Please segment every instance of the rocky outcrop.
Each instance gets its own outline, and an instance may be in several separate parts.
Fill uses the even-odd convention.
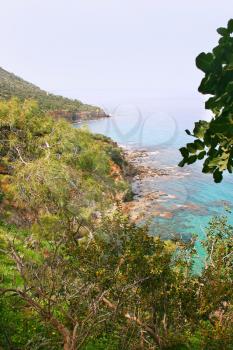
[[[76,123],[80,121],[87,120],[92,120],[97,119],[111,117],[105,113],[102,109],[95,109],[97,110],[83,111],[77,112],[73,112],[62,110],[51,111],[50,113],[53,118],[58,119],[64,119],[72,123]]]
[[[129,214],[131,218],[134,222],[138,222],[149,219],[151,217],[157,216],[158,217],[163,217],[168,219],[172,218],[173,214],[165,210],[161,211],[160,201],[171,196],[159,190],[159,189],[154,186],[148,186],[149,183],[154,181],[154,179],[163,176],[169,176],[170,172],[166,169],[162,169],[153,167],[148,164],[149,153],[145,150],[125,150],[124,152],[126,160],[130,165],[133,170],[131,174],[131,179],[133,194],[134,192],[133,200],[127,203],[124,203],[124,210]]]

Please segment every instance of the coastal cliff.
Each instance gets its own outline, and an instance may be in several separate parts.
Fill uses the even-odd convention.
[[[13,97],[17,97],[20,101],[24,101],[26,99],[32,99],[37,101],[39,105],[42,110],[49,113],[53,118],[58,119],[63,118],[70,122],[77,122],[80,120],[96,119],[105,117],[109,117],[102,109],[96,106],[85,104],[80,101],[76,99],[72,99],[65,97],[53,94],[41,89],[37,86],[29,82],[28,82],[12,73],[9,72],[0,67],[0,100],[8,100]]]
[[[59,119],[62,118],[72,123],[76,123],[80,121],[87,120],[92,120],[97,119],[111,117],[105,113],[102,109],[98,108],[94,109],[93,107],[93,110],[82,111],[72,112],[73,111],[60,110],[50,111],[51,116],[55,119]]]

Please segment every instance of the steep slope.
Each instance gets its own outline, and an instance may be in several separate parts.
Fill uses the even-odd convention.
[[[65,118],[72,122],[74,122],[80,119],[91,119],[103,117],[107,116],[104,111],[97,107],[84,104],[78,100],[74,100],[60,96],[49,93],[13,74],[7,71],[0,67],[0,99],[9,99],[12,97],[17,97],[21,100],[28,99],[33,99],[37,100],[40,106],[43,110],[48,111],[56,118],[64,117]]]

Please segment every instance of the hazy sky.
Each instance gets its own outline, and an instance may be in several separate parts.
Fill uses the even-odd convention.
[[[58,92],[67,96],[76,97],[88,102],[105,103],[104,97],[123,95],[131,96],[151,94],[155,98],[191,98],[196,95],[196,91],[202,74],[195,67],[195,57],[202,51],[209,51],[217,42],[218,36],[216,32],[217,27],[226,25],[229,18],[233,17],[233,0],[197,0],[193,1],[177,0],[1,0],[0,20],[1,46],[0,66],[30,81],[51,92]]]

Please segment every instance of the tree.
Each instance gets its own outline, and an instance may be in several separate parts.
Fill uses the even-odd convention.
[[[233,18],[228,23],[227,28],[218,28],[217,31],[221,36],[218,44],[211,53],[201,53],[196,59],[196,66],[205,73],[205,77],[203,78],[199,87],[199,91],[204,94],[213,95],[205,102],[205,108],[211,111],[214,114],[210,121],[201,120],[195,123],[195,127],[192,132],[186,130],[187,134],[195,137],[195,141],[190,143],[180,149],[183,159],[178,165],[183,166],[186,164],[191,164],[199,160],[205,159],[202,171],[205,173],[209,173],[213,174],[214,181],[218,183],[223,179],[223,172],[228,171],[232,174],[233,162],[233,35]]]
[[[35,101],[26,101],[22,103],[15,98],[7,102],[0,102],[0,200],[2,205],[0,217],[5,219],[5,213],[9,221],[12,217],[11,221],[28,225],[48,213],[73,220],[77,215],[85,221],[89,220],[95,211],[101,211],[106,207],[113,205],[113,201],[118,191],[123,193],[127,189],[127,185],[123,178],[116,182],[111,168],[114,161],[112,152],[115,147],[109,140],[96,138],[87,130],[76,129],[66,122],[61,120],[56,122],[42,111]]]
[[[216,219],[211,222],[203,245],[206,251],[205,267],[198,276],[193,265],[196,252],[194,242],[165,241],[151,235],[147,226],[136,226],[122,213],[121,205],[117,205],[115,195],[119,187],[119,171],[116,180],[112,174],[111,164],[118,165],[123,172],[125,166],[119,149],[105,138],[91,135],[87,130],[76,130],[63,121],[56,123],[42,112],[34,102],[21,103],[17,100],[0,103],[0,153],[3,170],[0,175],[0,187],[3,194],[0,205],[0,345],[5,349],[48,350],[106,349],[111,342],[111,350],[160,349],[232,349],[233,340],[232,245],[233,228],[224,219]]]
[[[206,251],[205,266],[199,279],[198,302],[198,313],[200,318],[199,331],[199,336],[202,341],[202,345],[204,349],[231,349],[233,342],[233,292],[232,288],[233,282],[233,227],[229,224],[226,216],[221,217],[214,217],[210,222],[206,230],[206,236],[202,244]]]
[[[110,327],[118,330],[127,346],[141,342],[162,347],[169,342],[170,331],[180,329],[179,322],[173,324],[173,316],[178,322],[186,308],[177,309],[177,303],[181,304],[180,291],[175,286],[187,284],[187,280],[182,273],[174,273],[172,265],[172,250],[167,249],[166,244],[159,239],[149,237],[145,228],[138,228],[128,222],[127,219],[118,214],[113,217],[106,218],[103,223],[95,232],[93,236],[75,240],[66,231],[65,235],[47,227],[45,236],[45,226],[40,225],[40,232],[30,236],[13,238],[8,231],[4,249],[5,255],[15,263],[14,277],[11,284],[0,288],[2,295],[18,296],[28,308],[37,313],[43,322],[53,328],[62,338],[64,345],[64,350],[74,350],[83,348],[88,339],[97,336]],[[17,287],[14,282],[16,277],[19,281]]]

